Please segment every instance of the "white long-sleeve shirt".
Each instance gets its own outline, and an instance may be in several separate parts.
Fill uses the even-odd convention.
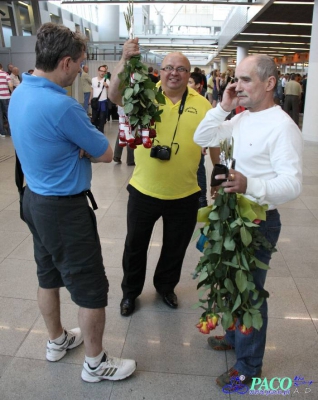
[[[294,199],[301,193],[302,185],[302,160],[303,142],[301,133],[298,127],[288,115],[278,105],[259,112],[251,112],[247,110],[237,115],[228,121],[223,121],[229,113],[224,111],[219,104],[217,107],[209,111],[199,125],[194,135],[194,142],[203,147],[218,147],[221,139],[234,137],[234,149],[233,156],[236,160],[235,169],[247,177],[247,188],[245,196],[260,204],[268,204],[269,209],[274,209],[278,205]]]

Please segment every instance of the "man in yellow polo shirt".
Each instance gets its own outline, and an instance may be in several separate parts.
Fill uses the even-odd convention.
[[[155,288],[169,307],[176,308],[179,304],[174,290],[180,279],[182,265],[185,253],[195,228],[200,190],[197,180],[197,172],[201,154],[201,148],[193,142],[193,136],[197,126],[211,107],[210,103],[202,96],[192,89],[187,87],[191,69],[189,61],[182,53],[170,53],[163,60],[160,74],[162,91],[165,97],[166,104],[162,106],[161,122],[156,124],[157,137],[153,145],[167,146],[171,148],[170,160],[162,160],[153,148],[149,150],[139,145],[135,151],[135,169],[128,186],[129,196],[127,218],[127,234],[123,258],[123,267],[124,275],[122,283],[123,297],[120,305],[121,315],[128,316],[132,314],[135,308],[135,299],[141,294],[145,280],[147,261],[147,252],[153,228],[157,220],[162,216],[163,222],[163,239],[161,253],[156,268],[153,281]],[[111,100],[119,105],[122,101],[118,75],[123,69],[126,61],[139,53],[138,39],[131,39],[124,44],[122,57],[114,72],[108,93]]]

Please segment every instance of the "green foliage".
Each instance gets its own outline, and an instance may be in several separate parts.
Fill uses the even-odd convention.
[[[165,104],[165,98],[148,76],[147,71],[147,67],[141,61],[140,56],[134,56],[126,64],[123,72],[119,76],[121,82],[120,86],[125,113],[130,116],[130,122],[132,126],[139,125],[143,127],[148,127],[153,119],[154,122],[160,122],[161,120],[160,116],[163,110],[159,110],[159,104]]]
[[[223,188],[220,188],[209,216],[209,221],[207,225],[199,230],[208,239],[203,254],[193,274],[194,279],[199,277],[198,289],[200,289],[199,300],[195,308],[204,308],[204,315],[210,313],[223,313],[222,322],[223,329],[228,329],[233,323],[237,319],[248,328],[252,327],[259,330],[263,322],[259,309],[265,298],[269,296],[268,292],[264,290],[260,291],[256,290],[253,281],[252,271],[257,268],[268,269],[268,266],[256,259],[255,253],[261,246],[273,252],[276,250],[259,231],[258,225],[241,216],[237,201],[236,194],[225,193]],[[193,236],[197,238],[197,231]]]

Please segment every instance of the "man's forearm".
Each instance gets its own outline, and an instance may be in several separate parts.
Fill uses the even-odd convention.
[[[108,89],[108,96],[112,102],[118,105],[122,106],[122,96],[120,88],[119,90],[120,83],[121,83],[119,78],[118,75],[119,74],[124,71],[125,62],[122,58],[117,65],[112,75],[112,77],[109,88]]]

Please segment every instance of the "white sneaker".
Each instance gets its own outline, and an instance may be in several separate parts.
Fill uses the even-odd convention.
[[[0,134],[0,137],[5,138],[6,136],[7,135]]]
[[[52,362],[58,361],[63,358],[66,354],[66,350],[72,349],[80,345],[83,341],[83,339],[80,328],[75,328],[68,331],[64,330],[66,336],[64,342],[61,344],[57,344],[48,340],[47,344],[46,359]]]
[[[100,382],[102,380],[112,380],[114,381],[118,380],[122,380],[130,376],[136,369],[136,361],[129,359],[122,359],[108,356],[106,351],[101,363],[96,369],[91,369],[89,365],[86,361],[84,362],[81,377],[84,381],[92,383]]]

